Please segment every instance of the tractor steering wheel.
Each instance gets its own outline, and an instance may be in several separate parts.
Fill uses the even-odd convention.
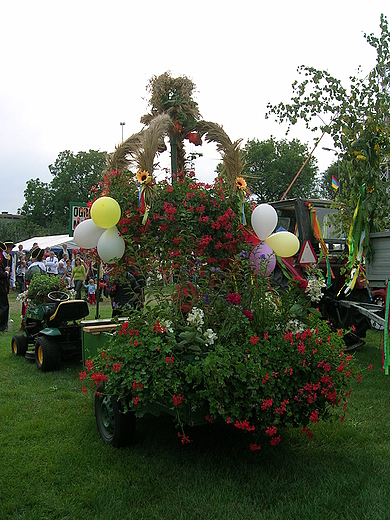
[[[47,295],[49,299],[55,302],[61,302],[69,300],[69,294],[66,293],[61,291],[55,291],[51,292]]]

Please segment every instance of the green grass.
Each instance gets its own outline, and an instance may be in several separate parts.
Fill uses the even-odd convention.
[[[365,346],[356,353],[357,362],[361,365],[363,378],[360,386],[355,383],[349,400],[345,422],[315,427],[315,438],[310,442],[297,430],[284,431],[281,444],[273,448],[264,441],[259,452],[253,453],[248,450],[249,437],[236,429],[209,425],[186,430],[193,442],[184,448],[178,441],[172,417],[145,417],[138,422],[135,446],[119,450],[103,444],[94,422],[92,391],[82,394],[78,374],[82,366],[78,359],[64,364],[59,372],[41,373],[32,362],[11,355],[11,332],[0,335],[0,518],[37,520],[50,519],[88,520],[97,519],[181,519],[185,520],[212,519],[289,519],[360,519],[381,520],[389,518],[390,476],[389,389],[390,379],[381,372],[381,334],[370,332]],[[18,329],[20,311],[18,303],[12,303],[12,316]],[[103,318],[109,315],[109,307],[105,303],[100,311]],[[92,307],[90,319],[94,318],[96,310]],[[372,362],[373,371],[365,369]]]

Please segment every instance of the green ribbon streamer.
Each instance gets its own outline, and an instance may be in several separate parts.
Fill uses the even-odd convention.
[[[386,301],[385,319],[384,336],[384,357],[383,368],[386,376],[389,374],[389,342],[388,331],[389,325],[390,293],[390,286],[387,282]]]

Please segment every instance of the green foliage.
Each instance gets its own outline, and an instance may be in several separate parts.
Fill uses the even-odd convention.
[[[223,281],[217,304],[210,298],[199,298],[196,305],[186,315],[185,324],[178,319],[176,305],[165,299],[165,307],[158,305],[151,307],[142,315],[131,314],[128,322],[122,324],[119,332],[95,359],[86,363],[88,371],[80,374],[81,379],[89,377],[96,384],[105,380],[107,393],[114,396],[123,402],[125,409],[133,410],[139,418],[152,409],[155,403],[163,403],[181,424],[188,421],[189,410],[203,422],[207,420],[233,423],[238,428],[256,432],[257,437],[262,432],[270,435],[271,444],[280,442],[280,428],[287,425],[303,427],[334,418],[333,409],[345,402],[352,370],[351,365],[352,357],[345,354],[341,331],[333,333],[330,328],[309,305],[300,286],[294,283],[287,292],[279,295],[269,292],[267,282],[256,278],[254,283],[259,285],[256,297],[247,294],[246,288],[241,287],[238,293],[226,293],[229,285]]]
[[[99,182],[106,164],[106,152],[93,151],[73,153],[67,150],[60,153],[54,164],[48,167],[54,179],[49,183],[45,183],[37,179],[32,179],[27,182],[27,186],[24,193],[25,201],[21,209],[21,214],[26,216],[29,226],[34,226],[36,230],[44,231],[44,234],[58,234],[67,232],[69,225],[69,216],[70,202],[88,202],[90,194],[90,188]]]
[[[29,301],[33,304],[38,305],[46,302],[47,296],[50,292],[65,291],[67,286],[66,282],[60,276],[56,275],[41,275],[37,274],[33,276],[29,286],[27,293],[27,297]]]
[[[243,172],[249,188],[259,202],[268,202],[280,200],[309,154],[307,146],[295,139],[291,141],[283,140],[277,141],[272,137],[264,141],[252,140],[247,142],[244,149],[244,155],[246,167]],[[288,198],[303,197],[315,197],[317,193],[317,187],[318,183],[316,178],[318,170],[315,157],[311,157],[289,192]]]
[[[327,72],[303,65],[298,68],[298,74],[304,79],[293,83],[293,96],[290,104],[268,105],[267,118],[273,113],[279,122],[289,122],[289,128],[299,120],[303,120],[308,128],[315,132],[319,129],[331,136],[343,165],[339,181],[344,187],[336,194],[336,198],[344,205],[344,215],[339,224],[348,230],[363,184],[368,188],[362,208],[365,221],[370,231],[376,231],[387,228],[389,224],[389,210],[388,181],[383,178],[382,171],[388,164],[390,149],[390,129],[388,119],[390,108],[389,69],[390,58],[389,51],[390,35],[386,18],[383,14],[380,21],[381,37],[364,34],[366,40],[377,52],[376,66],[363,78],[353,76],[349,78],[350,85],[344,88],[340,81]]]
[[[156,402],[163,403],[177,418],[179,425],[187,421],[189,412],[202,413],[201,418],[234,423],[240,428],[269,433],[272,443],[279,443],[278,427],[289,424],[306,426],[310,423],[332,418],[330,410],[336,407],[344,396],[351,372],[351,356],[346,357],[341,333],[332,332],[328,324],[321,320],[308,295],[318,302],[317,296],[304,280],[293,280],[287,290],[279,294],[270,288],[264,262],[258,276],[253,271],[249,253],[252,247],[247,241],[250,231],[242,225],[236,203],[220,177],[212,186],[197,182],[193,175],[178,174],[175,183],[162,182],[153,186],[154,196],[149,209],[139,203],[139,190],[129,173],[108,173],[99,188],[122,204],[123,214],[118,226],[126,242],[126,251],[116,270],[123,273],[131,263],[149,282],[150,289],[144,310],[130,312],[128,321],[99,356],[86,364],[89,372],[80,373],[81,380],[90,377],[95,384],[105,380],[107,393],[121,400],[125,409],[134,410],[138,416],[144,415]]]

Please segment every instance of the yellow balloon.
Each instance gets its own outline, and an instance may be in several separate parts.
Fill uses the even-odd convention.
[[[265,241],[273,250],[277,255],[284,258],[293,256],[298,252],[300,245],[298,238],[293,234],[287,231],[280,231],[268,237]]]
[[[121,216],[121,210],[119,205],[117,201],[110,197],[101,197],[93,203],[90,213],[91,218],[96,225],[102,228],[110,228],[116,226]]]

